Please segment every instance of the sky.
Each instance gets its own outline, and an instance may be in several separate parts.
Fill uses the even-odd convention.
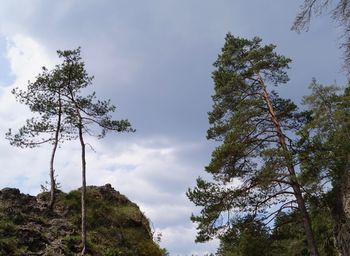
[[[213,89],[213,83],[211,77],[212,65],[223,46],[226,33],[246,38],[261,37],[264,43],[277,45],[276,51],[291,58],[290,82],[278,89],[281,95],[291,98],[298,104],[308,92],[308,85],[313,77],[323,84],[337,83],[341,86],[346,80],[341,68],[342,62],[339,46],[340,31],[327,17],[314,19],[308,32],[299,34],[289,30],[302,1],[270,0],[222,0],[218,1],[202,0],[127,0],[63,0],[59,1],[49,0],[16,1],[2,0],[0,10],[0,133],[0,154],[1,172],[0,187],[18,187],[23,193],[36,194],[40,192],[40,185],[48,181],[50,145],[32,149],[20,149],[10,146],[4,135],[10,127],[16,131],[31,114],[26,107],[15,101],[11,91],[14,87],[26,88],[28,80],[33,81],[43,66],[51,68],[59,62],[55,51],[82,47],[82,56],[89,74],[95,77],[91,90],[95,91],[100,99],[110,99],[117,108],[114,118],[127,118],[136,130],[135,134],[111,134],[101,141],[90,137],[86,140],[95,148],[87,153],[87,184],[92,185],[102,185],[109,183],[117,190],[139,205],[141,210],[151,219],[155,233],[162,233],[162,245],[174,256],[201,255],[216,251],[218,244],[216,240],[203,244],[195,244],[196,228],[190,220],[191,213],[200,211],[187,198],[185,194],[189,187],[194,187],[197,176],[207,177],[203,169],[209,162],[214,143],[206,140],[206,132],[208,128],[207,113],[211,109]],[[56,172],[63,191],[68,191],[80,187],[80,154],[78,141],[61,145],[56,162]]]

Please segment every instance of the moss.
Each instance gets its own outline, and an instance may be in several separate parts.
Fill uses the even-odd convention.
[[[62,240],[62,244],[65,245],[69,252],[70,251],[72,253],[79,253],[80,251],[81,250],[79,245],[81,240],[80,235],[66,235]]]

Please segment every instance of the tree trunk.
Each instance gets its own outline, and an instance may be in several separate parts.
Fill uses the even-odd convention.
[[[81,255],[85,255],[86,251],[86,168],[85,149],[85,145],[83,136],[82,125],[82,121],[80,115],[79,117],[79,138],[81,146],[82,152],[81,150],[82,170],[82,178],[81,199],[81,228],[82,248]]]
[[[83,130],[84,126],[82,117],[80,113],[80,109],[75,99],[72,89],[68,86],[71,99],[72,103],[73,102],[78,120],[78,122],[77,126],[79,135],[79,139],[81,146],[81,152],[82,174],[82,178],[81,199],[81,230],[82,248],[81,255],[85,255],[87,249],[87,245],[86,243],[87,239],[86,230],[86,163],[85,150],[86,146],[84,140],[83,134]]]
[[[56,184],[54,176],[55,171],[54,168],[54,160],[57,147],[57,143],[55,140],[51,156],[50,165],[50,194],[49,209],[52,210],[55,202],[55,196]]]
[[[54,141],[54,145],[52,151],[50,163],[50,183],[51,187],[50,192],[50,196],[49,209],[52,210],[55,202],[56,183],[54,175],[55,175],[54,165],[54,161],[57,148],[59,141],[59,135],[61,127],[62,106],[60,91],[59,90],[59,95],[58,102],[59,100],[58,118],[56,128]]]
[[[291,154],[286,144],[285,138],[271,102],[264,82],[259,74],[257,74],[259,83],[260,83],[263,92],[262,95],[268,107],[272,122],[274,124],[279,142],[281,147],[284,152],[288,170],[289,174],[289,178],[300,212],[301,216],[303,220],[304,227],[308,243],[312,256],[319,256],[318,248],[317,247],[312,229],[310,218],[307,210],[300,186],[297,181],[296,173],[294,167]]]

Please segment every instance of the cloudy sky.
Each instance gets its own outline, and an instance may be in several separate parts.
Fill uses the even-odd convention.
[[[218,1],[202,0],[114,0],[52,0],[10,1],[2,0],[0,10],[0,133],[0,154],[1,172],[0,187],[19,187],[23,193],[36,194],[48,178],[50,147],[22,150],[10,146],[3,136],[9,128],[18,129],[30,114],[26,108],[15,101],[10,92],[13,87],[25,88],[28,80],[33,80],[43,66],[52,67],[57,63],[56,50],[82,47],[82,54],[89,73],[95,76],[93,88],[101,99],[110,98],[117,107],[115,118],[128,118],[137,132],[133,134],[109,135],[102,141],[89,139],[95,150],[88,153],[88,184],[101,185],[108,183],[137,203],[152,221],[156,232],[161,232],[163,236],[161,245],[167,248],[172,255],[203,255],[208,252],[215,252],[217,245],[216,241],[205,244],[194,244],[196,229],[189,219],[191,212],[197,211],[185,196],[186,189],[194,186],[197,175],[205,176],[203,169],[210,159],[213,143],[206,141],[205,137],[208,126],[207,113],[210,109],[213,86],[211,78],[212,66],[224,42],[225,33],[229,32],[242,37],[261,36],[265,43],[276,43],[278,52],[292,58],[291,81],[278,91],[299,103],[313,77],[326,84],[336,81],[341,85],[345,80],[341,68],[341,52],[338,47],[339,34],[335,25],[326,18],[315,19],[308,33],[297,34],[289,29],[302,1],[270,0],[222,0]],[[56,170],[63,190],[68,191],[80,186],[79,144],[68,143],[63,145],[58,154]]]

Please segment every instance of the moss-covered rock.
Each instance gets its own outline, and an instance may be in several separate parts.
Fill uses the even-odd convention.
[[[56,204],[52,212],[47,207],[48,193],[41,193],[36,197],[23,194],[17,189],[7,188],[0,191],[0,255],[79,255],[80,249],[80,225],[81,221],[80,212],[81,201],[79,189],[68,193],[58,192]],[[87,221],[88,255],[115,256],[123,255],[128,256],[159,256],[163,255],[162,251],[153,240],[149,221],[136,204],[131,202],[128,198],[113,189],[110,184],[101,187],[91,186],[87,187]]]

